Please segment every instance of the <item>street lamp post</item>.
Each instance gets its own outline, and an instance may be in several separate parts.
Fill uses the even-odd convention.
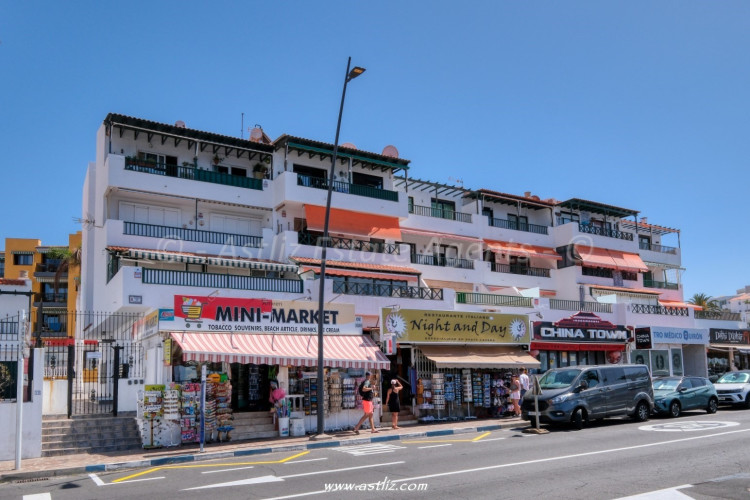
[[[321,255],[320,279],[318,317],[318,345],[317,394],[317,437],[324,436],[324,357],[324,304],[325,276],[330,213],[333,186],[338,147],[339,135],[347,85],[350,81],[363,73],[366,69],[356,66],[350,70],[351,56],[348,59],[340,106],[330,169],[327,188],[327,196],[323,234],[323,241]]]

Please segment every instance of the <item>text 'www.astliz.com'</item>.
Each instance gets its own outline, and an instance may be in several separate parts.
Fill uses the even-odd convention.
[[[395,492],[427,491],[428,487],[427,483],[406,483],[408,482],[398,483],[391,480],[386,477],[384,480],[376,482],[358,483],[325,483],[325,492],[350,491],[372,491]]]

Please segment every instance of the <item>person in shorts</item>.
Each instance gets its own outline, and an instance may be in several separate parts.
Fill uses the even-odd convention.
[[[359,430],[364,421],[368,418],[372,434],[373,433],[377,433],[373,420],[374,406],[374,391],[375,377],[369,372],[367,372],[365,380],[360,385],[358,389],[359,393],[362,398],[363,410],[363,415],[353,429],[356,434],[359,434]]]

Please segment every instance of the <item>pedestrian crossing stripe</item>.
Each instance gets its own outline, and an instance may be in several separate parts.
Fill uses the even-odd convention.
[[[357,456],[385,453],[390,453],[400,449],[405,449],[406,447],[389,444],[372,443],[363,445],[350,446],[335,448],[335,450]]]

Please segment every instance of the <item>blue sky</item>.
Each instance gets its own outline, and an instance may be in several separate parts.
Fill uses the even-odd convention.
[[[349,86],[340,140],[377,153],[391,143],[411,162],[410,176],[450,184],[461,178],[465,187],[521,194],[526,191],[561,200],[577,197],[637,210],[652,223],[680,229],[686,298],[699,291],[715,296],[729,294],[750,282],[747,191],[750,156],[750,3],[739,1],[578,1],[556,2],[484,1],[467,2],[229,1],[23,2],[0,0],[0,143],[3,185],[1,237],[38,237],[46,244],[66,243],[68,234],[81,228],[72,219],[80,216],[81,190],[87,164],[95,158],[95,132],[109,111],[167,123],[184,120],[188,127],[239,137],[243,112],[245,128],[259,123],[272,139],[286,133],[332,143],[347,56],[368,71]]]

